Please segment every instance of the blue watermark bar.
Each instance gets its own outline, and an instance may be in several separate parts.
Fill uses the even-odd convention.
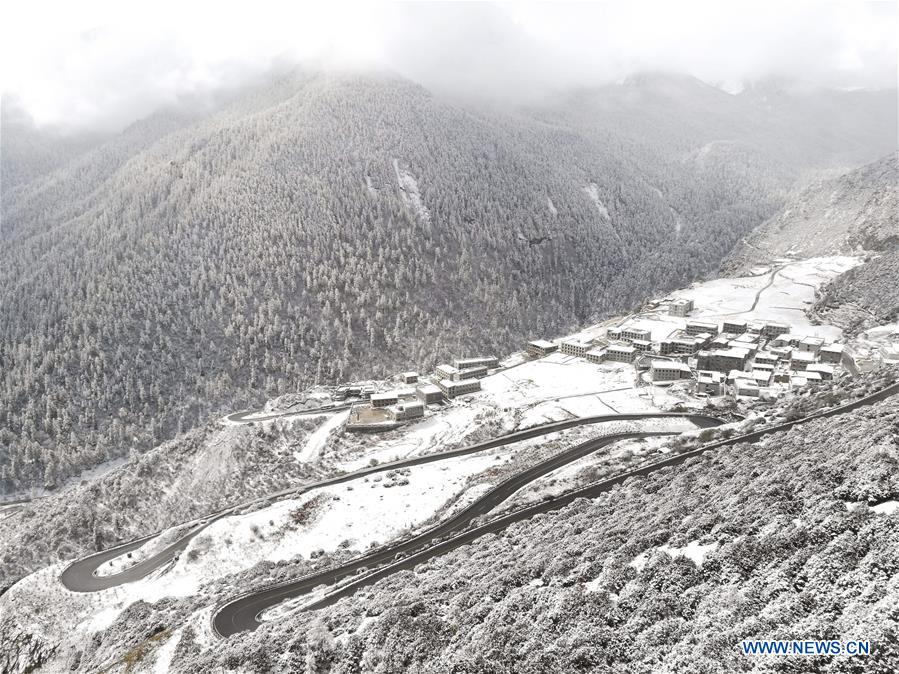
[[[831,640],[744,640],[740,644],[743,655],[780,655],[833,656],[837,655],[856,656],[868,656],[871,651],[871,643],[866,640],[851,640],[847,641]]]

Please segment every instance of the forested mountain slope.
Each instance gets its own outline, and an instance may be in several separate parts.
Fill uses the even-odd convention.
[[[789,197],[783,210],[747,237],[731,256],[728,266],[735,268],[789,253],[802,257],[862,251],[884,251],[899,248],[899,164],[894,151],[879,160],[836,177],[818,180]]]
[[[892,250],[844,273],[825,286],[812,311],[821,319],[841,326],[848,333],[853,335],[867,328],[899,321],[899,250]]]
[[[716,267],[738,239],[775,212],[785,191],[800,172],[837,160],[870,161],[895,145],[895,102],[873,93],[835,99],[830,117],[866,112],[874,121],[837,135],[831,155],[807,149],[832,120],[820,113],[794,118],[686,79],[657,76],[573,97],[553,106],[512,112],[465,107],[437,99],[420,87],[390,76],[339,76],[293,73],[231,96],[211,112],[169,111],[152,116],[65,165],[3,191],[0,285],[0,479],[5,491],[57,481],[105,458],[152,446],[214,413],[309,384],[414,367],[426,368],[438,358],[474,351],[505,352],[528,336],[557,333],[590,317],[631,305],[653,292],[679,286]]]

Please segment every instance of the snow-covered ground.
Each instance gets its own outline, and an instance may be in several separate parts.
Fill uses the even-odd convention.
[[[308,438],[305,444],[301,450],[295,453],[296,458],[298,462],[309,462],[317,459],[322,449],[330,434],[340,427],[347,419],[349,414],[349,410],[333,415],[318,427]]]
[[[804,312],[815,302],[815,290],[840,274],[862,262],[859,258],[843,256],[832,256],[789,262],[778,269],[772,269],[773,281],[771,274],[737,278],[725,278],[696,284],[690,288],[673,294],[678,298],[694,299],[695,307],[689,318],[716,321],[726,318],[750,321],[763,320],[787,323],[792,326],[792,332],[806,336],[819,336],[831,341],[840,337],[841,331],[834,326],[822,325],[812,325]],[[752,306],[758,294],[758,302],[753,310]]]
[[[482,392],[470,397],[479,400],[488,400],[500,410],[524,410],[520,425],[526,427],[577,416],[660,410],[667,404],[672,404],[681,400],[658,388],[634,388],[634,371],[632,365],[619,363],[592,364],[583,359],[556,352],[546,357],[525,363],[510,370],[481,379]]]

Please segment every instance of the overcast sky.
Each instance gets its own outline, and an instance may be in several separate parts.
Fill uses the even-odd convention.
[[[7,3],[0,17],[0,85],[5,93],[15,94],[39,124],[119,127],[184,94],[243,81],[287,59],[330,68],[387,68],[438,91],[514,99],[569,86],[606,83],[640,70],[670,70],[688,73],[735,91],[743,82],[777,75],[817,86],[895,88],[897,75],[897,2],[695,2],[501,3],[368,3],[156,0],[152,2],[27,0]]]

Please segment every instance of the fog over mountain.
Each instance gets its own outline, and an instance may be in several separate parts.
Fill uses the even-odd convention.
[[[279,63],[301,63],[312,69],[393,71],[440,94],[505,103],[544,102],[569,89],[615,83],[635,73],[660,70],[685,73],[734,93],[750,83],[776,80],[797,88],[879,89],[896,87],[896,4],[855,2],[823,3],[678,2],[674,3],[406,3],[372,2],[286,4],[272,0],[256,2],[251,13],[239,2],[163,2],[141,5],[92,0],[74,5],[39,0],[7,8],[0,45],[0,82],[4,93],[15,95],[40,125],[61,126],[71,131],[89,127],[117,131],[132,122],[178,100],[250,83]]]

